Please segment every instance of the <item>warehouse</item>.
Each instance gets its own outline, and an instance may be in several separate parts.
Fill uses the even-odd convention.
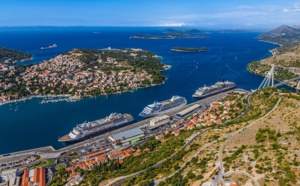
[[[182,112],[180,112],[175,115],[179,118],[182,118],[188,115],[189,114],[190,114],[201,107],[199,104],[195,104],[190,107],[186,108],[187,109],[180,111]]]
[[[113,134],[110,136],[109,137],[110,140],[115,143],[120,143],[118,142],[125,143],[130,141],[134,141],[139,138],[141,139],[142,138],[145,136],[143,131],[141,129],[137,128],[135,128],[125,131],[119,133]]]
[[[160,116],[154,117],[154,118],[150,120],[150,129],[153,129],[159,127],[163,125],[165,125],[169,123],[170,123],[170,117],[167,115],[162,115]]]

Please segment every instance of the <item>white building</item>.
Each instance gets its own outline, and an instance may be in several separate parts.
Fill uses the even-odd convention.
[[[166,115],[163,115],[155,117],[154,118],[150,120],[150,128],[156,128],[160,126],[165,125],[169,123],[170,123],[170,116]]]

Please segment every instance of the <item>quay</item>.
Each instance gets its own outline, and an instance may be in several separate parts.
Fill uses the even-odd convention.
[[[0,164],[15,161],[29,155],[36,155],[40,156],[39,161],[50,159],[65,157],[68,153],[86,148],[90,144],[94,142],[105,141],[111,134],[115,134],[121,132],[131,129],[149,125],[150,121],[153,118],[149,118],[126,126],[107,133],[102,134],[90,139],[85,140],[65,147],[56,150],[51,146],[44,147],[38,148],[22,151],[4,154],[0,155]],[[242,89],[234,89],[228,91],[217,94],[213,96],[209,97],[190,103],[185,106],[175,110],[174,110],[164,114],[168,115],[168,116],[176,118],[175,115],[179,112],[191,107],[196,104],[200,105],[200,108],[198,112],[202,112],[209,107],[209,104],[215,100],[218,100],[226,96],[230,92],[235,91],[240,91],[249,92]],[[38,163],[36,161],[31,163]],[[22,168],[23,167],[17,167]]]

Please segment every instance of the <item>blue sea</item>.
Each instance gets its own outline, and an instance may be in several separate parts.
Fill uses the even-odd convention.
[[[33,54],[34,59],[23,63],[25,65],[38,63],[75,48],[85,48],[100,49],[109,47],[116,48],[138,48],[149,50],[162,57],[163,63],[171,65],[171,69],[163,72],[167,78],[163,85],[141,89],[119,95],[104,96],[96,98],[89,98],[73,103],[64,102],[44,104],[38,104],[42,99],[34,99],[9,105],[0,106],[0,154],[51,145],[56,149],[64,146],[57,141],[59,137],[69,132],[75,125],[85,121],[90,121],[104,117],[113,112],[130,113],[139,121],[138,113],[148,104],[170,98],[173,94],[186,97],[189,103],[193,101],[191,96],[198,87],[205,85],[211,85],[224,79],[235,82],[239,88],[250,90],[258,87],[263,78],[247,72],[247,63],[265,58],[272,54],[268,51],[278,46],[272,44],[258,41],[255,37],[260,33],[251,33],[253,32],[222,34],[213,31],[210,38],[200,39],[169,39],[165,40],[129,39],[132,34],[161,34],[165,28],[143,28],[87,27],[1,27],[0,31],[0,46],[21,50]],[[172,47],[207,47],[209,51],[200,53],[178,53],[170,51]],[[40,47],[45,47],[55,43],[59,47],[40,51]],[[14,111],[15,107],[19,110]]]

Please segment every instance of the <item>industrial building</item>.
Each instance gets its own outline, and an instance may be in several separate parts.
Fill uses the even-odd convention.
[[[166,115],[163,115],[155,117],[154,118],[150,120],[150,129],[153,129],[161,126],[170,123],[171,118],[169,117],[171,116]]]
[[[112,134],[109,138],[112,142],[117,143],[121,142],[123,143],[130,142],[134,143],[134,142],[138,141],[145,136],[144,132],[140,129],[138,128],[134,128],[132,129],[118,133],[114,134]]]
[[[199,104],[195,104],[187,108],[176,114],[176,117],[181,118],[182,118],[188,115],[189,114],[190,114],[201,107]]]
[[[0,186],[19,186],[21,181],[21,177],[19,177],[19,174],[18,169],[13,169],[9,170],[6,170],[2,171],[0,178],[0,182],[1,182],[3,183],[0,183]],[[3,182],[1,181],[5,181]]]

